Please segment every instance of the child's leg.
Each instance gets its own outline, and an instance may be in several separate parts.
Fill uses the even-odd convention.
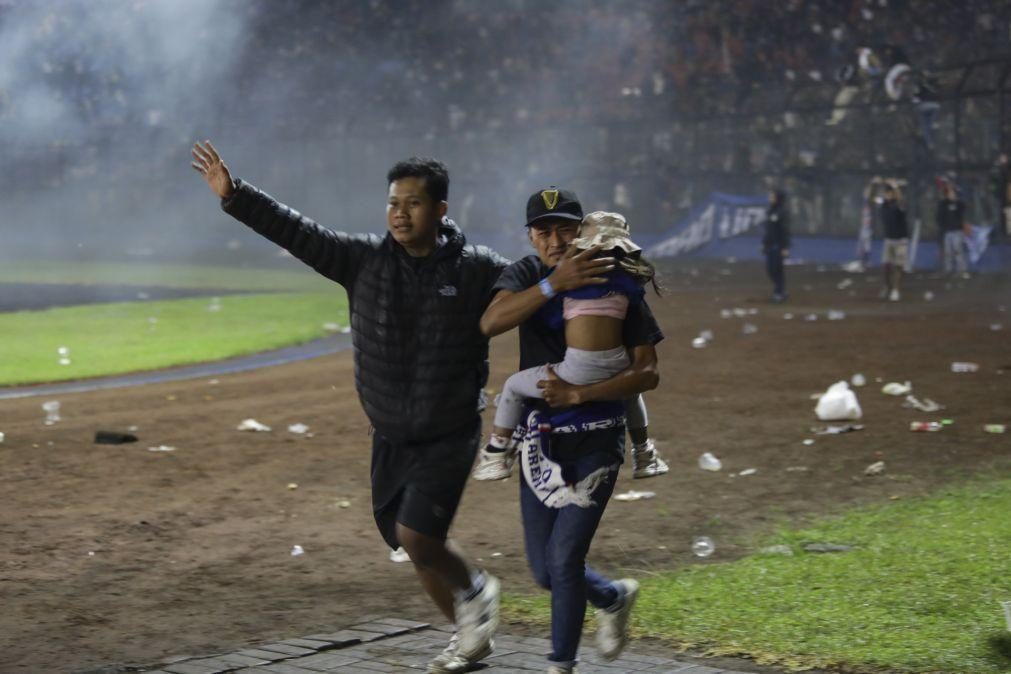
[[[540,391],[536,387],[537,381],[546,377],[546,367],[542,366],[517,372],[508,378],[499,397],[494,424],[487,445],[480,450],[477,465],[473,474],[474,479],[481,481],[489,481],[505,479],[511,476],[515,453],[510,451],[513,432],[521,420],[525,398],[540,396]]]
[[[513,430],[521,420],[523,406],[525,398],[535,398],[540,397],[540,391],[537,387],[537,382],[546,378],[547,365],[520,371],[510,376],[506,381],[499,399],[494,421],[493,434],[507,437],[511,436]]]
[[[639,445],[645,443],[648,439],[648,416],[643,397],[638,395],[625,401],[626,417],[627,426],[630,438],[635,445]]]
[[[662,475],[669,471],[669,466],[659,454],[653,441],[649,438],[648,429],[648,416],[643,397],[640,395],[625,401],[627,426],[629,435],[633,445],[632,450],[633,478],[640,478],[652,477]]]

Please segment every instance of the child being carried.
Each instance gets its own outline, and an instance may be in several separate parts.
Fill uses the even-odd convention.
[[[479,480],[503,479],[511,474],[515,442],[513,434],[522,417],[526,398],[541,398],[538,382],[547,379],[548,367],[561,379],[573,385],[593,384],[608,379],[628,368],[631,362],[627,348],[623,345],[623,324],[630,305],[643,301],[645,284],[652,283],[656,290],[654,266],[641,257],[641,248],[631,240],[627,222],[621,214],[598,211],[585,215],[578,236],[570,245],[582,250],[599,247],[602,255],[616,258],[616,268],[607,274],[605,283],[587,286],[562,293],[546,306],[549,326],[561,329],[563,320],[567,348],[563,362],[521,370],[508,378],[500,395],[489,445],[483,450],[474,477]],[[628,429],[645,429],[647,425],[646,408],[640,395],[625,402]],[[656,474],[666,471],[666,463]]]

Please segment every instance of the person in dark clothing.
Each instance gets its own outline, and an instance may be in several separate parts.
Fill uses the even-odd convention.
[[[909,234],[905,211],[901,205],[901,196],[897,186],[892,182],[885,182],[883,190],[883,199],[879,207],[879,218],[883,228],[884,242],[882,258],[885,287],[882,292],[882,298],[886,298],[890,301],[900,301],[900,286],[904,268],[908,261],[909,247]]]
[[[658,380],[655,344],[664,338],[645,301],[630,306],[621,328],[622,340],[631,353],[632,365],[612,378],[589,385],[571,386],[548,368],[547,379],[539,382],[544,400],[532,400],[523,447],[524,478],[520,480],[520,500],[527,558],[537,583],[551,591],[552,618],[549,674],[568,674],[575,671],[576,658],[587,602],[597,609],[598,630],[596,644],[602,659],[615,659],[626,644],[629,617],[639,589],[634,579],[611,581],[587,566],[585,559],[611,493],[625,451],[624,400],[657,386]],[[590,284],[604,284],[616,260],[596,257],[599,247],[580,252],[568,246],[578,235],[582,206],[572,191],[550,188],[531,195],[527,209],[528,236],[537,253],[509,265],[496,284],[497,293],[482,318],[481,329],[489,337],[519,327],[520,370],[563,361],[567,350],[565,333],[547,319],[553,297]],[[561,503],[552,499],[564,488],[577,497]]]
[[[963,277],[968,277],[968,270],[966,258],[966,251],[965,232],[967,228],[965,217],[965,204],[958,195],[957,190],[951,182],[946,181],[943,186],[943,195],[937,205],[936,218],[940,242],[943,247],[943,264],[944,272],[949,274],[956,273]]]
[[[1011,165],[1007,152],[999,154],[989,172],[991,204],[994,224],[991,240],[995,242],[1011,238]]]
[[[447,537],[480,442],[480,415],[488,372],[488,341],[478,323],[492,296],[493,286],[508,262],[486,247],[467,245],[461,230],[446,216],[449,178],[445,166],[436,160],[412,158],[394,166],[388,174],[387,235],[337,233],[318,224],[243,181],[233,178],[210,141],[193,146],[193,165],[220,199],[223,210],[346,289],[349,302],[356,386],[362,406],[373,427],[371,472],[374,518],[387,545],[405,548],[428,595],[458,630],[444,652],[429,664],[429,672],[462,672],[493,651],[492,637],[498,622],[498,580],[470,566]]]
[[[789,255],[790,244],[789,212],[785,194],[782,190],[774,190],[769,192],[769,205],[764,223],[764,232],[762,242],[762,251],[766,258],[767,273],[773,284],[773,292],[771,300],[775,303],[780,303],[786,299],[785,284],[784,261]]]

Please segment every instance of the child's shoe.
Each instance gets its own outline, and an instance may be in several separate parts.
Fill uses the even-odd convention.
[[[489,481],[506,479],[511,476],[516,454],[515,450],[508,450],[490,451],[494,448],[487,446],[479,451],[478,463],[473,472],[473,479],[480,481]]]
[[[663,475],[669,471],[669,466],[660,456],[652,439],[648,439],[646,442],[640,445],[633,445],[632,454],[633,474],[633,478],[645,478]]]

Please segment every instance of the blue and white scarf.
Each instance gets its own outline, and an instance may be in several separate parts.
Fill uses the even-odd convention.
[[[586,508],[596,504],[590,497],[596,488],[606,479],[612,468],[607,466],[597,469],[575,484],[566,483],[562,475],[562,468],[558,463],[549,458],[548,454],[552,429],[550,423],[543,419],[541,413],[535,410],[529,414],[524,435],[520,445],[520,453],[523,475],[527,484],[538,499],[545,505],[552,508],[561,508],[571,505]]]

